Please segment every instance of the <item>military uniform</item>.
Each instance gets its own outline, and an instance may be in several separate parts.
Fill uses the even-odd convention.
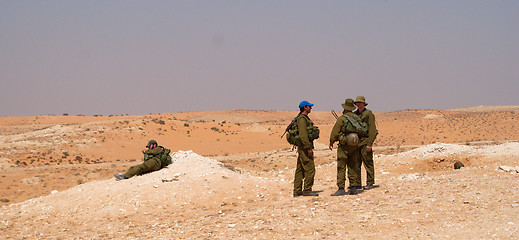
[[[141,175],[150,172],[160,170],[162,167],[162,163],[160,157],[164,152],[164,148],[160,146],[154,147],[156,148],[146,150],[144,153],[144,162],[141,164],[134,166],[130,167],[126,173],[124,175],[128,178],[130,178],[136,175]]]
[[[345,183],[346,167],[349,183],[349,188],[352,189],[360,188],[361,186],[360,174],[361,170],[360,165],[360,154],[358,146],[353,146],[343,145],[339,144],[337,151],[337,185],[339,189],[345,189]],[[351,117],[360,122],[360,118],[357,116],[351,110],[338,118],[334,126],[330,135],[330,146],[334,146],[332,145],[338,140],[346,118],[345,114]]]
[[[371,110],[365,108],[361,113],[359,110],[355,111],[355,114],[360,117],[361,120],[368,125],[368,136],[361,138],[359,144],[361,147],[361,159],[364,166],[366,170],[367,177],[366,178],[366,185],[371,186],[375,184],[375,175],[373,157],[373,151],[368,152],[366,148],[368,146],[372,146],[376,138],[377,134],[376,124],[375,117]],[[362,96],[358,96],[355,102],[362,102],[365,106],[368,105],[365,101],[365,98]]]
[[[144,156],[144,163],[134,166],[130,167],[125,174],[119,173],[115,173],[114,176],[117,180],[127,179],[137,175],[141,175],[147,173],[159,170],[167,165],[171,164],[171,157],[169,156],[170,150],[165,148],[161,146],[157,146],[157,142],[154,140],[150,140],[147,145],[147,150],[143,152]]]
[[[296,122],[299,134],[300,140],[297,144],[297,150],[298,154],[294,182],[294,186],[293,195],[299,195],[311,193],[314,182],[315,170],[314,157],[308,155],[308,150],[314,148],[313,141],[310,141],[308,134],[308,129],[313,127],[313,123],[307,115],[301,114],[298,117]]]

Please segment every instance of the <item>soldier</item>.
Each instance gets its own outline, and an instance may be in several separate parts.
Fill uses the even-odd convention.
[[[377,133],[375,117],[371,110],[365,108],[368,104],[365,100],[365,96],[357,96],[355,103],[357,107],[355,114],[361,118],[362,122],[368,124],[368,135],[360,139],[359,145],[361,146],[361,158],[363,163],[366,170],[366,186],[363,188],[366,190],[379,186],[375,185],[375,181],[373,155],[372,147],[377,135]]]
[[[314,182],[315,170],[313,146],[313,137],[309,137],[309,131],[315,128],[312,121],[309,119],[308,115],[311,111],[313,104],[307,101],[303,101],[299,104],[300,112],[296,119],[295,125],[296,125],[300,141],[297,141],[296,145],[298,154],[295,174],[293,195],[294,197],[303,196],[318,196],[318,194],[312,191],[312,189]]]
[[[169,156],[170,150],[158,145],[155,140],[150,140],[146,146],[147,150],[142,151],[144,155],[144,162],[138,165],[130,167],[125,174],[119,173],[115,173],[114,176],[117,180],[121,180],[130,178],[136,175],[140,175],[151,172],[159,170],[165,167],[171,163],[171,156]]]
[[[345,127],[348,120],[348,117],[353,119],[358,122],[361,121],[359,117],[352,112],[355,108],[353,99],[347,98],[342,106],[344,109],[343,115],[338,118],[331,132],[330,139],[329,149],[333,151],[333,146],[336,141],[340,142],[337,149],[337,182],[338,190],[330,196],[337,196],[349,194],[350,195],[355,195],[359,192],[356,190],[361,188],[360,170],[360,155],[359,146],[355,144],[347,144],[338,140],[340,136],[348,133],[344,132]],[[346,167],[349,183],[349,191],[345,192],[345,183]]]

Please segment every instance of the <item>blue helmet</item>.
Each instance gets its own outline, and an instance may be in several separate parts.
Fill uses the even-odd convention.
[[[299,108],[302,108],[306,106],[311,106],[315,105],[307,101],[302,101],[301,103],[300,101]]]

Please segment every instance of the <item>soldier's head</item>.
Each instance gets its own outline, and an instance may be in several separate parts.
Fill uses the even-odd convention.
[[[363,96],[357,96],[356,101],[355,99],[355,104],[359,110],[359,111],[363,111],[365,106],[369,105],[368,104],[365,100],[365,97]]]
[[[307,101],[302,101],[302,103],[301,101],[299,105],[300,113],[302,113],[307,114],[311,112],[312,106],[315,105]]]
[[[150,140],[146,146],[146,148],[152,149],[156,147],[158,145],[156,141],[154,140]]]
[[[342,104],[342,106],[346,113],[347,112],[351,112],[356,109],[355,105],[354,100],[350,98],[346,99],[344,104]]]

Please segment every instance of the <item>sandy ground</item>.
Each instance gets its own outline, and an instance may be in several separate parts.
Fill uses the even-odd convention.
[[[441,111],[431,110],[410,110],[387,113],[376,113],[379,133],[375,150],[376,180],[380,187],[352,196],[330,197],[335,190],[336,153],[327,149],[327,141],[334,119],[329,112],[314,112],[309,115],[323,132],[316,145],[316,159],[317,171],[314,189],[321,196],[292,198],[291,193],[296,154],[280,135],[296,112],[234,110],[214,112],[176,113],[136,116],[45,116],[0,118],[0,185],[0,239],[105,239],[118,238],[141,239],[204,239],[209,238],[274,239],[401,238],[470,238],[515,239],[518,233],[518,210],[519,108],[515,106],[499,106]],[[114,172],[124,172],[128,167],[139,163],[143,146],[152,138],[173,150],[174,163],[164,170],[122,181],[115,181],[112,176]],[[453,170],[454,161],[463,161],[465,168]]]

